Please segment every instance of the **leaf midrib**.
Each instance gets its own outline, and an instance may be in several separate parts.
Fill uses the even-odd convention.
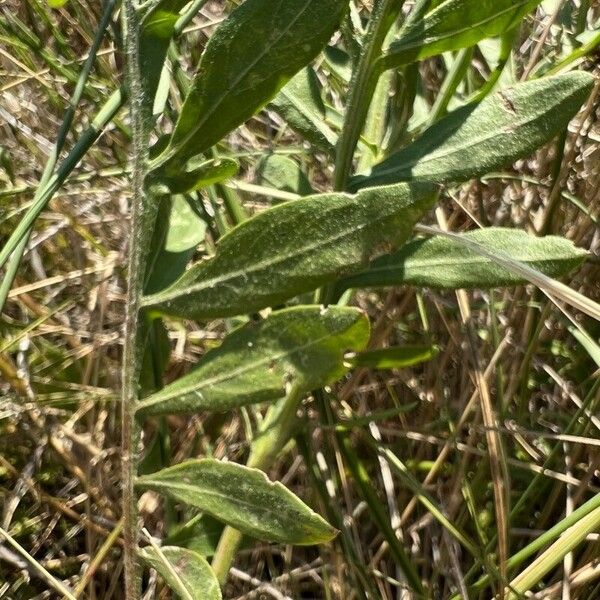
[[[140,478],[139,481],[143,486],[151,486],[155,488],[166,489],[170,490],[175,489],[181,492],[185,492],[193,496],[198,494],[198,490],[200,490],[200,494],[217,500],[229,500],[232,504],[247,508],[248,512],[256,512],[260,516],[266,515],[267,516],[272,515],[277,516],[281,514],[281,508],[277,511],[272,510],[267,506],[262,506],[245,500],[238,496],[234,496],[216,491],[212,488],[208,488],[197,485],[182,483],[174,481],[164,481]],[[285,510],[286,520],[295,520],[289,518],[290,515],[295,516],[303,511],[298,510],[293,512],[289,510]],[[271,530],[258,527],[253,525],[252,530],[267,533]],[[272,490],[278,489],[275,483],[268,482]],[[205,507],[189,502],[191,504],[198,507],[207,512]],[[314,517],[314,513],[307,508],[310,512],[310,516]],[[218,518],[222,518],[222,514]]]
[[[185,394],[189,394],[208,386],[217,385],[256,369],[268,364],[274,360],[278,360],[302,351],[314,345],[319,344],[327,339],[337,337],[343,332],[346,332],[359,321],[355,320],[350,325],[340,332],[331,333],[314,339],[303,345],[297,346],[292,350],[275,354],[248,364],[235,370],[224,373],[203,381],[198,385],[192,385],[181,389],[173,390],[171,394],[159,395],[154,400],[154,395],[138,403],[137,409],[146,408]]]
[[[440,160],[457,153],[489,141],[496,137],[510,132],[504,131],[504,126],[491,132],[475,137],[467,137],[467,140],[462,144],[453,146],[442,152],[440,151],[429,153],[423,158],[418,158],[408,161],[402,163],[401,171],[405,171],[418,165],[424,165],[432,161]],[[526,125],[542,118],[548,114],[556,104],[553,104],[551,108],[545,107],[542,113],[537,113],[533,116],[510,124],[511,129],[521,128]],[[384,169],[378,169],[374,168],[371,174],[366,176],[367,180],[378,178],[395,173],[399,170],[398,166],[391,165]],[[390,156],[387,160],[390,160],[398,155],[409,151],[411,147],[407,146],[405,149],[400,151],[395,155]],[[564,102],[569,96],[560,99],[560,103]],[[420,142],[418,140],[410,146],[416,146]],[[464,126],[465,121],[461,124]],[[469,116],[473,117],[473,113]]]
[[[175,146],[170,146],[171,150],[166,152],[163,158],[159,157],[158,164],[162,164],[171,158],[177,153],[180,148],[184,147],[216,111],[218,107],[229,94],[231,90],[235,89],[257,64],[261,62],[268,53],[286,36],[308,8],[312,4],[313,0],[306,0],[306,2],[298,13],[281,32],[274,40],[272,44],[266,46],[262,52],[241,71],[237,78],[225,89],[208,110],[204,112],[204,117],[199,119],[195,127],[191,129],[189,133],[179,140]],[[175,128],[174,134],[177,132]]]
[[[435,43],[446,39],[454,37],[472,29],[485,25],[489,22],[502,17],[503,15],[512,11],[516,11],[532,0],[523,0],[518,4],[514,4],[506,9],[478,22],[463,28],[428,38],[422,39],[404,46],[400,40],[390,46],[390,50],[394,50],[394,46],[399,49],[395,51],[388,51],[382,58],[392,57],[403,54],[403,52],[429,44]]]
[[[146,296],[142,299],[141,306],[149,306],[161,304],[202,291],[204,289],[213,287],[230,279],[234,279],[238,277],[270,268],[289,260],[317,250],[330,245],[352,234],[374,226],[379,222],[384,221],[398,211],[393,211],[359,226],[355,225],[349,228],[343,229],[336,234],[301,247],[294,252],[282,253],[277,253],[256,263],[251,267],[245,267],[234,271],[230,271],[222,275],[190,285],[183,291],[174,290],[169,293],[165,292]],[[357,197],[354,207],[360,206],[360,202]],[[294,204],[298,207],[299,200]],[[411,208],[407,206],[402,208]]]
[[[403,268],[408,269],[426,267],[430,267],[461,266],[466,265],[471,266],[476,265],[489,264],[505,271],[509,270],[499,265],[489,258],[481,257],[473,257],[465,260],[449,259],[442,258],[433,260],[426,259],[417,259],[407,258],[405,263],[375,267],[369,269],[361,274],[374,273],[397,270]],[[574,260],[578,257],[563,256],[556,258],[531,258],[515,257],[510,255],[511,259],[528,265],[544,263],[550,263]],[[506,249],[497,248],[493,250],[507,252]]]

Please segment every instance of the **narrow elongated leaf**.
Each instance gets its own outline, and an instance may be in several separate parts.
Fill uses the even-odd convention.
[[[185,101],[168,148],[158,163],[168,161],[175,156],[179,163],[210,148],[227,133],[247,120],[273,98],[286,82],[311,61],[324,47],[338,26],[348,5],[347,0],[245,0],[217,29],[211,38],[202,57],[193,85]]]
[[[348,364],[352,365],[352,367],[362,367],[380,370],[397,369],[409,367],[431,360],[439,351],[437,347],[429,345],[406,345],[379,349],[361,352],[354,356],[350,356],[346,358]]]
[[[369,334],[369,323],[365,315],[357,309],[331,306],[326,309],[316,306],[290,308],[273,313],[262,322],[250,322],[228,335],[220,346],[206,354],[195,369],[139,403],[138,411],[146,415],[166,414],[197,411],[203,409],[223,411],[251,403],[276,400],[285,396],[287,386],[292,383],[307,391],[324,386],[340,378],[348,370],[344,365],[344,353],[349,350],[357,352],[367,345]]]
[[[337,140],[337,136],[325,122],[326,116],[326,110],[315,74],[311,68],[306,68],[295,75],[273,100],[271,104],[275,111],[283,117],[291,127],[315,146],[333,157]]]
[[[393,68],[430,57],[444,52],[473,46],[482,39],[499,35],[517,25],[523,17],[540,4],[541,0],[447,0],[440,3],[421,18],[408,20],[396,41],[392,42],[382,58],[385,68]]]
[[[183,600],[221,600],[222,597],[218,580],[207,561],[199,554],[191,550],[174,546],[168,546],[156,548],[150,546],[139,551],[139,555],[148,565],[156,570],[162,577],[167,585]]]
[[[238,163],[234,160],[225,156],[205,161],[191,160],[185,165],[185,168],[172,177],[165,177],[160,180],[165,184],[172,193],[179,194],[192,192],[226,180],[234,176],[238,170]]]
[[[143,306],[152,306],[167,314],[194,319],[228,316],[251,312],[270,306],[275,306],[292,297],[316,288],[341,276],[349,274],[367,265],[369,259],[405,241],[416,222],[433,203],[435,188],[426,184],[403,184],[394,186],[365,190],[354,196],[342,193],[321,194],[304,198],[272,208],[241,224],[221,239],[215,257],[192,267],[168,289],[143,299]]]
[[[139,477],[137,481],[140,488],[150,489],[199,509],[255,538],[297,545],[310,545],[329,541],[336,535],[336,531],[282,484],[271,482],[263,472],[237,464],[206,459],[190,460],[150,475]]]
[[[142,79],[144,103],[148,110],[152,109],[154,98],[156,94],[168,48],[181,10],[190,0],[161,0],[152,7],[144,17],[140,27],[139,42],[140,67]]]
[[[407,285],[452,289],[467,288],[484,288],[516,285],[526,283],[524,279],[456,241],[448,238],[434,237],[413,240],[394,253],[377,258],[366,271],[345,279],[340,284],[341,288]],[[571,271],[583,262],[586,252],[576,247],[568,240],[555,236],[540,238],[528,235],[524,231],[504,228],[489,228],[462,234],[464,238],[473,240],[483,245],[491,252],[499,252],[512,259],[528,265],[551,277],[558,277]]]
[[[527,155],[545,143],[567,125],[586,99],[594,83],[593,75],[583,72],[573,72],[519,84],[499,91],[476,105],[467,105],[449,114],[424,132],[416,141],[373,167],[369,175],[355,177],[350,185],[352,189],[412,180],[425,180],[435,182],[459,182],[478,177]]]

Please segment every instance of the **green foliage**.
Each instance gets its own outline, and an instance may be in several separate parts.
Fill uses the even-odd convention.
[[[138,11],[131,0],[123,1],[129,92],[141,88],[141,97],[130,98],[134,146],[132,227],[123,392],[124,456],[135,456],[144,419],[158,417],[155,438],[144,463],[127,462],[124,502],[128,600],[136,600],[135,556],[142,557],[182,599],[216,599],[243,534],[285,544],[307,545],[328,542],[339,533],[292,493],[255,468],[204,458],[169,466],[167,415],[205,411],[220,413],[254,404],[247,422],[259,432],[250,441],[249,465],[268,469],[298,431],[301,402],[309,392],[333,429],[326,391],[352,369],[399,369],[430,361],[439,351],[434,344],[371,348],[369,319],[359,308],[332,305],[332,301],[353,303],[355,289],[405,285],[445,289],[501,287],[525,283],[521,274],[508,270],[506,261],[525,264],[550,277],[560,277],[579,266],[587,254],[556,235],[538,239],[519,230],[491,227],[454,236],[410,239],[446,187],[480,177],[528,155],[562,133],[590,94],[595,78],[586,72],[566,72],[505,87],[500,82],[519,25],[541,0],[418,0],[404,22],[399,19],[403,2],[376,0],[366,21],[355,5],[346,20],[348,0],[244,0],[229,12],[212,33],[190,82],[176,59],[172,59],[173,81],[166,66],[188,0],[153,0]],[[338,429],[336,456],[359,491],[405,582],[419,598],[428,593],[374,486],[374,479],[348,431]],[[120,109],[126,94],[115,92],[54,176],[52,162],[30,208],[0,252],[2,266],[26,248],[32,222]],[[171,348],[167,329],[176,319],[201,320],[241,317],[217,326],[228,333],[186,373],[163,385]],[[169,545],[137,549],[137,519],[133,480],[139,490],[153,490],[165,497],[165,513],[173,517],[173,501],[203,512],[175,534],[165,527]],[[229,149],[222,139],[265,108],[278,114],[312,151],[311,160],[286,157],[268,145],[271,123],[260,122],[259,143],[249,152]],[[251,215],[225,181],[255,171],[258,190],[275,190],[294,200]],[[479,548],[450,521],[392,452],[386,457],[439,522],[475,556]],[[447,74],[435,98],[415,63],[438,55],[433,71]],[[518,592],[526,592],[555,564],[555,557],[516,579]],[[322,51],[331,79],[323,89],[311,63]],[[485,39],[503,35],[496,66],[489,62]],[[587,55],[595,46],[580,46],[564,57],[561,68]],[[597,525],[597,518],[571,537],[572,549]],[[592,338],[576,330],[591,355],[598,355]],[[7,293],[16,269],[9,265],[0,295]],[[342,530],[342,545],[349,556],[354,541]],[[319,174],[313,187],[300,164]],[[194,548],[216,556],[212,568]],[[483,64],[475,73],[469,64],[473,55]],[[491,556],[483,531],[482,554]],[[193,1],[188,17],[204,3]],[[331,503],[329,480],[323,498]],[[419,109],[426,119],[410,119]],[[376,162],[367,173],[354,173]],[[150,152],[149,139],[160,140]],[[10,164],[2,162],[12,182]],[[285,127],[273,139],[282,139]]]
[[[235,160],[225,157],[213,158],[215,159],[206,160],[190,159],[185,165],[175,176],[169,177],[161,177],[160,182],[168,187],[170,192],[174,194],[182,194],[197,191],[228,179],[232,177],[237,173],[239,165]]]
[[[336,535],[336,531],[281,484],[271,482],[263,472],[237,464],[208,459],[186,461],[154,474],[140,477],[137,483],[140,488],[153,490],[201,510],[249,535],[260,539],[298,545],[310,545],[329,541]]]
[[[155,569],[174,592],[183,600],[221,600],[222,597],[219,584],[209,564],[200,554],[188,549],[173,546],[157,547],[149,546],[140,551],[140,557],[150,566]]]
[[[470,104],[452,112],[421,134],[415,142],[400,150],[372,168],[370,174],[354,178],[351,185],[353,189],[390,184],[402,181],[460,182],[484,175],[528,154],[550,139],[568,124],[589,94],[594,83],[594,77],[585,72],[574,72],[524,83],[500,90],[477,105]]]
[[[367,270],[340,281],[340,288],[410,285],[437,288],[457,289],[462,288],[485,288],[517,285],[527,282],[520,276],[511,272],[456,240],[440,237],[413,240],[394,253],[380,257],[373,261]],[[462,234],[463,238],[483,244],[491,253],[500,253],[512,260],[523,263],[551,277],[559,277],[578,267],[585,260],[586,253],[564,238],[553,236],[541,238],[528,235],[524,231],[504,228],[492,227]]]
[[[220,346],[206,354],[194,370],[147,398],[138,402],[138,412],[147,415],[213,410],[222,411],[252,403],[271,401],[284,397],[289,386],[293,385],[305,392],[322,387],[339,379],[347,370],[343,363],[345,351],[360,351],[367,345],[369,333],[369,321],[362,312],[354,308],[309,306],[291,308],[276,312],[260,322],[250,322],[229,334]]]
[[[197,246],[204,240],[206,231],[206,224],[198,215],[192,206],[194,202],[181,195],[174,195],[163,199],[159,211],[159,225],[153,238],[151,259],[148,267],[149,273],[145,288],[148,293],[158,292],[174,282],[185,270],[186,266],[192,257]]]
[[[370,258],[388,248],[397,246],[407,239],[414,225],[434,201],[434,187],[427,185],[401,185],[365,190],[353,196],[346,194],[322,194],[308,197],[272,208],[241,224],[221,239],[215,257],[195,265],[167,290],[143,298],[143,306],[155,308],[166,314],[195,319],[230,316],[254,311],[278,304],[303,292],[309,291],[365,266]]]
[[[267,154],[257,165],[256,183],[260,185],[273,188],[281,191],[290,192],[302,196],[310,195],[314,192],[307,177],[298,164],[289,157],[277,154]]]
[[[398,39],[391,43],[381,59],[384,68],[391,68],[421,60],[445,52],[473,46],[482,39],[499,35],[518,25],[524,16],[539,4],[542,0],[446,0],[441,2],[436,2],[434,8],[426,13],[422,18],[409,18],[399,34]]]
[[[143,17],[140,27],[139,36],[140,70],[142,75],[143,95],[144,106],[148,112],[152,110],[155,96],[158,88],[164,63],[179,14],[182,9],[190,0],[158,0]]]
[[[174,159],[177,165],[207,150],[227,133],[248,119],[273,98],[286,82],[308,63],[322,50],[339,24],[347,7],[347,0],[288,0],[275,4],[270,0],[247,0],[230,14],[211,37],[204,53],[191,89],[187,96],[168,147],[157,161],[158,166]]]
[[[319,83],[315,74],[311,68],[306,68],[295,75],[271,102],[271,106],[286,120],[289,125],[317,148],[332,156],[335,154],[335,148],[337,141],[337,136],[326,123],[326,109],[321,94]]]
[[[347,362],[356,368],[369,368],[378,370],[397,369],[413,366],[430,360],[436,356],[438,350],[435,346],[419,345],[391,347],[362,352],[354,356],[347,357]]]

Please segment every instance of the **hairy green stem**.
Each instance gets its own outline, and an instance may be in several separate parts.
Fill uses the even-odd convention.
[[[303,396],[302,390],[297,386],[292,386],[286,397],[270,408],[258,434],[253,441],[247,463],[248,467],[255,468],[265,471],[272,465],[293,435],[298,422],[297,415],[298,408]],[[225,583],[231,566],[243,537],[241,532],[230,526],[226,526],[222,533],[212,561],[212,568],[221,585]]]
[[[354,152],[367,116],[371,100],[377,84],[381,71],[377,66],[377,60],[381,54],[382,46],[388,31],[401,10],[404,0],[379,0],[374,7],[369,22],[361,54],[353,74],[350,86],[350,93],[347,105],[342,132],[337,146],[334,183],[334,189],[341,191],[345,189],[351,172]]]
[[[140,427],[134,414],[138,398],[139,375],[142,358],[142,349],[139,340],[139,319],[140,299],[143,291],[145,250],[144,237],[147,233],[146,223],[144,183],[146,171],[148,148],[148,130],[144,118],[144,100],[139,57],[139,43],[140,17],[132,0],[124,0],[122,17],[125,43],[127,78],[130,99],[129,104],[133,146],[131,184],[132,198],[130,220],[127,280],[127,294],[125,312],[125,340],[122,367],[122,499],[124,544],[125,600],[138,600],[140,596],[140,572],[137,555],[138,541],[138,523],[137,500],[134,486],[138,460],[137,456],[140,439]]]

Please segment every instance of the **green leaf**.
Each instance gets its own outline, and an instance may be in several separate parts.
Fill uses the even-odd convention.
[[[373,167],[369,175],[355,177],[351,183],[351,189],[355,189],[405,181],[459,182],[481,176],[527,155],[545,143],[566,126],[585,101],[595,81],[593,76],[584,72],[574,72],[532,81],[506,88],[488,97],[477,105],[467,105],[449,114],[424,132],[416,141]]]
[[[325,309],[318,306],[299,306],[275,312],[260,322],[251,321],[229,334],[218,348],[209,351],[192,371],[138,403],[138,412],[146,415],[169,414],[177,412],[192,412],[205,409],[222,411],[252,403],[276,400],[285,396],[287,386],[294,384],[307,392],[338,380],[348,370],[344,365],[344,354],[348,351],[360,351],[367,345],[369,334],[369,322],[365,315],[356,308],[332,306]]]
[[[179,195],[175,195],[166,199],[168,207],[161,207],[157,224],[160,230],[155,233],[152,243],[158,246],[151,255],[150,274],[145,287],[146,293],[153,293],[164,289],[180,277],[194,254],[196,248],[205,238],[206,224],[198,215],[186,197]],[[165,222],[160,222],[166,217]]]
[[[207,558],[213,556],[217,546],[224,527],[223,523],[204,513],[196,514],[196,515],[182,525],[177,527],[168,537],[164,543],[167,545],[174,545],[187,548],[194,551]]]
[[[173,159],[180,163],[207,150],[229,132],[247,120],[272,99],[288,80],[318,55],[339,25],[348,5],[347,0],[245,0],[217,29],[207,44],[191,89],[185,101],[168,148],[158,160],[159,165]]]
[[[165,243],[165,249],[171,253],[182,252],[194,248],[205,239],[206,224],[197,214],[185,197],[177,195],[172,198],[172,204],[169,222],[169,227]]]
[[[345,51],[336,46],[328,45],[324,51],[325,61],[326,65],[333,75],[337,76],[342,81],[347,84],[350,82],[352,75],[352,59]]]
[[[144,103],[148,111],[152,109],[169,45],[181,10],[190,0],[161,0],[152,7],[143,18],[140,25],[139,40],[139,51]]]
[[[535,8],[542,0],[447,0],[440,3],[421,18],[409,18],[401,31],[397,40],[391,43],[381,59],[384,68],[393,68],[421,60],[444,52],[473,46],[483,39],[500,35],[517,25],[523,17]]]
[[[256,183],[259,185],[297,194],[300,196],[307,196],[314,192],[307,177],[298,164],[289,157],[278,154],[268,154],[260,160],[257,166],[256,179]]]
[[[413,366],[430,360],[437,355],[439,351],[437,347],[429,345],[406,345],[361,352],[353,356],[347,356],[346,360],[353,368],[362,367],[380,370],[398,369]]]
[[[166,185],[172,193],[176,194],[189,193],[226,180],[232,177],[237,173],[239,166],[235,160],[225,157],[220,157],[207,160],[203,160],[193,159],[187,162],[184,168],[172,177],[163,177],[159,180]]]
[[[524,279],[475,252],[459,242],[448,238],[433,237],[413,240],[394,253],[380,257],[373,262],[368,270],[345,279],[339,283],[340,288],[409,285],[437,288],[457,289],[462,288],[485,288],[516,285],[526,283]],[[541,238],[532,236],[520,230],[493,227],[462,234],[465,240],[472,240],[484,246],[491,252],[497,252],[536,269],[551,277],[558,277],[567,273],[581,264],[586,256],[586,252],[574,246],[572,242],[561,237],[551,236]]]
[[[139,555],[145,563],[156,570],[162,577],[167,585],[183,600],[222,600],[219,583],[208,562],[199,554],[191,550],[174,546],[156,547],[149,546],[139,551]]]
[[[272,483],[263,472],[237,464],[206,458],[198,460],[189,460],[151,475],[139,477],[137,483],[139,487],[156,491],[178,501],[194,506],[246,534],[259,539],[297,545],[309,545],[327,542],[335,537],[336,531],[284,486],[278,482]]]
[[[287,121],[291,128],[300,134],[308,141],[331,156],[335,155],[335,147],[337,143],[337,134],[330,129],[326,122],[326,109],[324,105],[318,80],[312,68],[302,70],[293,78],[289,82],[272,101],[271,105],[280,116]]]
[[[406,240],[415,224],[434,202],[435,188],[427,184],[403,184],[395,186],[365,190],[356,195],[334,193],[311,196],[274,207],[239,225],[221,239],[215,257],[193,266],[167,290],[142,298],[143,306],[156,308],[164,313],[184,318],[199,319],[248,313],[270,306],[276,306],[288,299],[363,268],[372,257],[397,246]]]

